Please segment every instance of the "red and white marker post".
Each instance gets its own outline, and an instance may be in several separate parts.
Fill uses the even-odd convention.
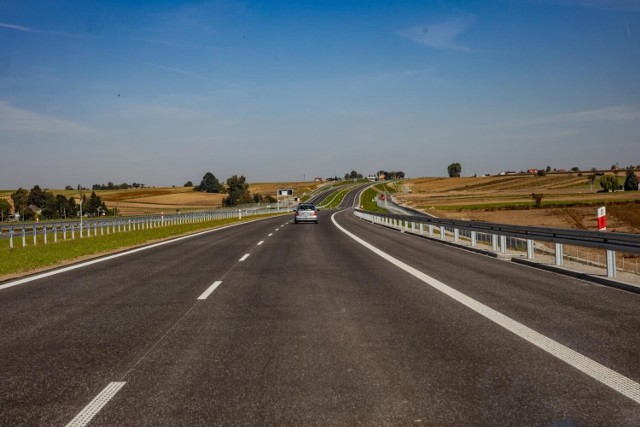
[[[597,213],[598,227],[598,231],[606,231],[606,207],[602,207],[598,208]]]

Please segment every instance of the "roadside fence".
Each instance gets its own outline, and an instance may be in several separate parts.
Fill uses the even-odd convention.
[[[454,220],[416,215],[405,215],[376,213],[355,209],[355,216],[369,222],[398,230],[402,232],[415,234],[467,246],[471,248],[480,248],[499,254],[506,254],[508,250],[521,253],[529,260],[533,260],[537,255],[552,256],[555,266],[563,266],[565,260],[605,269],[607,278],[615,278],[618,271],[640,274],[638,263],[640,251],[640,234],[636,234],[553,228],[519,226],[486,222]]]
[[[32,245],[56,243],[61,241],[108,235],[118,233],[139,231],[168,226],[224,219],[238,218],[276,212],[285,212],[285,209],[279,209],[274,203],[265,205],[223,209],[211,211],[149,215],[136,217],[104,217],[97,219],[66,221],[59,221],[35,224],[29,223],[0,226],[0,245],[6,244],[11,249]]]

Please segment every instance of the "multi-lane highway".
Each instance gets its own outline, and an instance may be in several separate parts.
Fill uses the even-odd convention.
[[[289,215],[205,233],[12,286],[11,282],[0,283],[0,425],[126,425],[600,425],[640,425],[640,296],[479,255],[359,221],[347,210],[321,211],[319,224],[293,224]]]

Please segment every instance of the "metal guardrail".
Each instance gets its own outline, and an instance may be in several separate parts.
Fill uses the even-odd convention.
[[[555,257],[556,265],[562,266],[563,262],[563,245],[579,246],[606,250],[606,269],[608,277],[613,278],[616,274],[616,252],[640,254],[640,234],[634,234],[611,232],[603,232],[556,228],[522,226],[476,221],[455,220],[414,215],[381,214],[355,209],[355,216],[367,221],[418,234],[424,234],[427,226],[429,236],[433,236],[436,228],[442,240],[448,232],[453,235],[454,242],[458,242],[459,238],[463,235],[469,238],[471,247],[475,247],[481,236],[490,236],[489,240],[494,251],[500,249],[503,253],[507,245],[507,237],[516,238],[522,242],[522,247],[526,248],[528,260],[534,258],[535,241],[549,242],[555,244]]]
[[[16,247],[25,247],[28,243],[32,245],[54,243],[60,240],[65,240],[131,231],[162,227],[163,226],[201,222],[213,220],[260,215],[265,213],[282,212],[289,212],[285,207],[276,208],[276,203],[258,206],[244,206],[208,211],[150,215],[134,217],[100,217],[95,219],[66,221],[59,221],[43,223],[23,223],[4,225],[0,227],[0,243],[8,240],[8,246],[12,249]]]

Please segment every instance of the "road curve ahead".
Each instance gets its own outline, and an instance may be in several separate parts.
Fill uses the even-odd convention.
[[[215,231],[0,290],[0,425],[364,425],[637,425],[640,421],[640,303],[639,296],[475,254],[362,222],[346,211],[321,211],[319,224],[293,224],[290,216],[268,219]]]

